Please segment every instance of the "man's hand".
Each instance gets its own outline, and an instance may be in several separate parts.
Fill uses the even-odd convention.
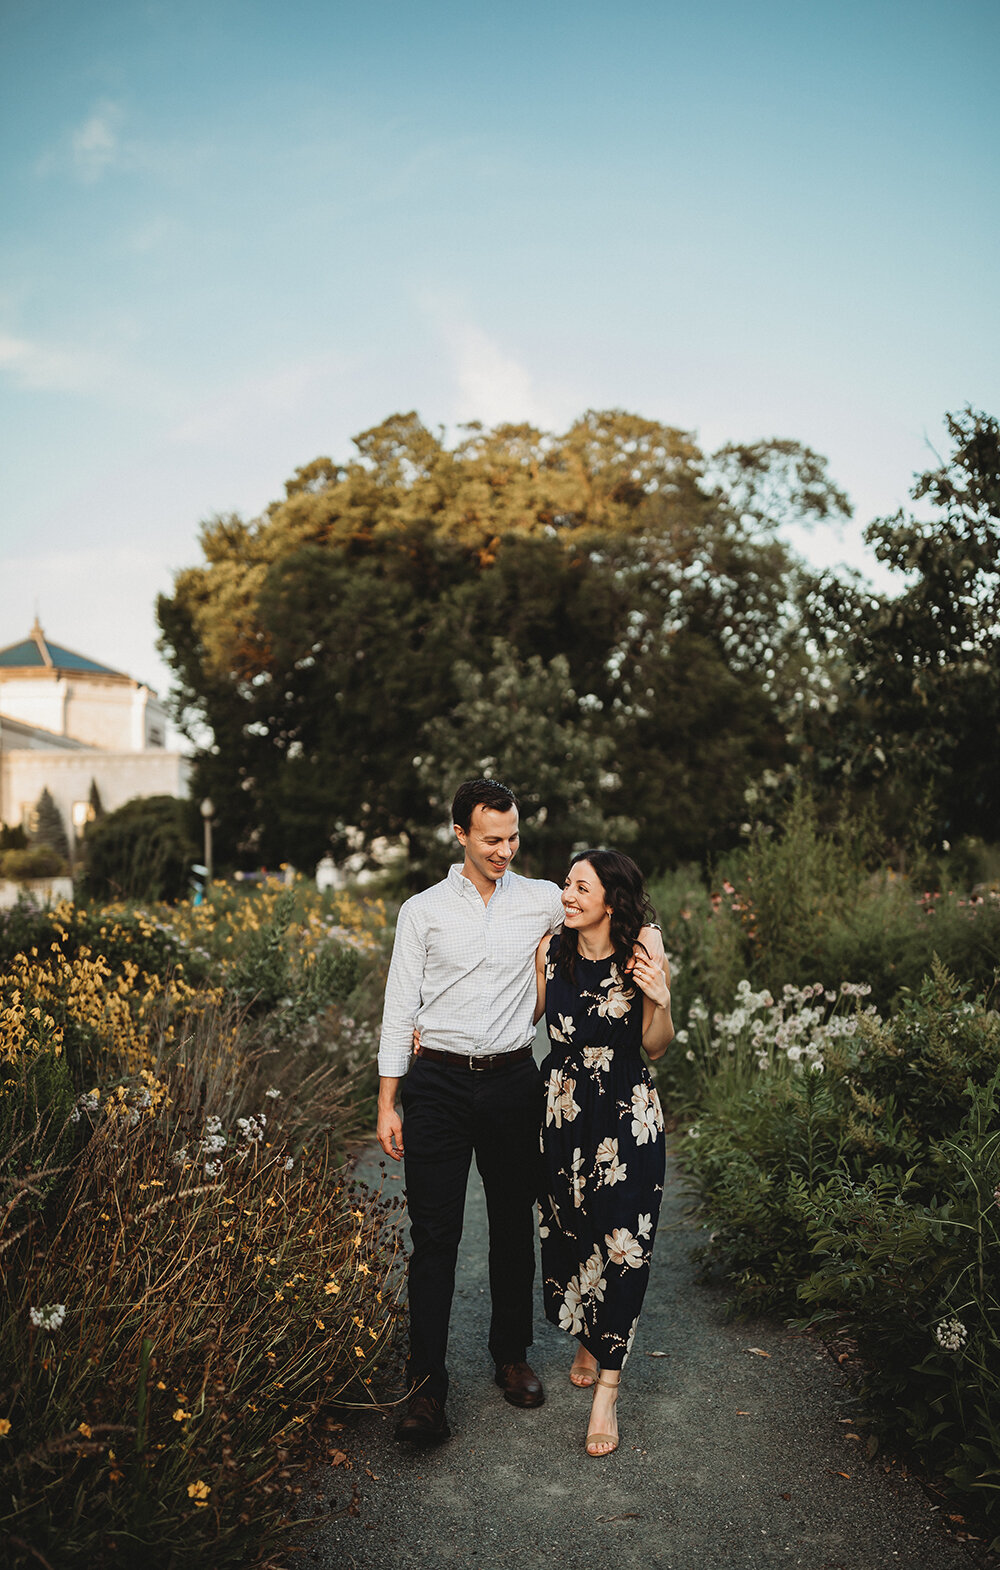
[[[402,1128],[402,1121],[396,1108],[396,1099],[399,1082],[398,1078],[381,1077],[380,1081],[376,1132],[379,1143],[384,1152],[396,1161],[402,1159],[404,1152]]]

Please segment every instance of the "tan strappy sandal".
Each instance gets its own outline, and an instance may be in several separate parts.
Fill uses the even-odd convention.
[[[619,1447],[620,1435],[588,1431],[585,1442],[585,1450],[587,1455],[593,1458],[600,1458],[613,1453]],[[613,1381],[606,1379],[600,1370],[596,1379],[596,1383],[616,1390],[620,1390],[620,1379]],[[608,1445],[607,1449],[592,1449],[592,1445]]]
[[[569,1372],[569,1379],[574,1388],[588,1389],[593,1387],[598,1369],[596,1359],[593,1368],[578,1364],[576,1360],[586,1350],[581,1347],[578,1351]]]

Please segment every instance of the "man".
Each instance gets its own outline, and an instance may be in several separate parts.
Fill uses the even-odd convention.
[[[511,791],[494,780],[476,779],[460,786],[453,803],[454,831],[465,857],[441,882],[406,901],[400,910],[385,997],[379,1056],[378,1139],[384,1151],[396,1161],[403,1157],[404,1128],[395,1105],[402,1076],[407,1196],[412,1248],[408,1278],[410,1329],[409,1379],[413,1393],[395,1434],[399,1441],[430,1445],[450,1436],[446,1415],[448,1329],[469,1169],[473,1154],[484,1185],[489,1219],[489,1272],[492,1310],[488,1345],[505,1400],[532,1409],[544,1401],[543,1387],[525,1359],[532,1337],[532,1296],[541,1099],[538,1071],[532,1056],[536,945],[562,922],[561,892],[554,883],[520,877],[510,869],[519,844],[517,802]],[[415,1061],[409,1068],[414,1028],[421,1038]]]

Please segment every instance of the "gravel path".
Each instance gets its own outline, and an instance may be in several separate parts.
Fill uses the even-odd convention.
[[[761,1570],[773,1566],[827,1570],[970,1570],[972,1561],[959,1542],[947,1536],[920,1485],[868,1462],[856,1434],[850,1394],[831,1359],[817,1343],[774,1322],[726,1324],[721,1295],[695,1284],[689,1254],[697,1236],[675,1165],[670,1164],[647,1299],[620,1396],[621,1449],[609,1459],[589,1459],[582,1450],[590,1398],[567,1381],[573,1343],[536,1313],[536,1339],[530,1358],[546,1384],[547,1402],[535,1412],[513,1409],[494,1385],[486,1344],[488,1317],[485,1204],[475,1171],[470,1182],[451,1331],[450,1441],[429,1452],[397,1448],[392,1437],[394,1411],[359,1413],[336,1437],[350,1462],[319,1474],[319,1504],[333,1517],[305,1539],[301,1563],[331,1570],[416,1570],[439,1565],[494,1570],[624,1570]],[[378,1181],[377,1148],[359,1165],[359,1176]]]

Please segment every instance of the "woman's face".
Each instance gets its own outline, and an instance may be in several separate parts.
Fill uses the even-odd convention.
[[[578,931],[590,929],[610,921],[610,909],[606,902],[604,887],[590,863],[584,859],[571,866],[563,886],[562,897],[565,925]]]

